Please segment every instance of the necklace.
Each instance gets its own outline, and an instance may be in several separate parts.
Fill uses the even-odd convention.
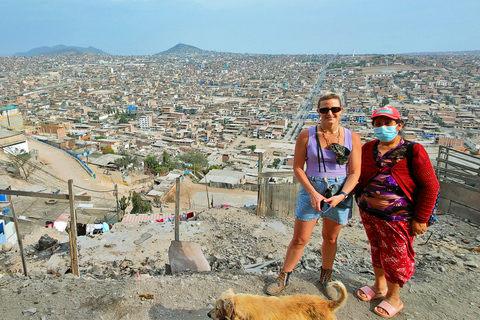
[[[326,135],[325,131],[321,128],[321,127],[320,125],[320,129],[322,133],[323,137],[325,140],[327,144],[327,147],[329,147],[331,143],[330,142],[327,138]],[[330,134],[337,134],[337,143],[339,143],[340,137],[339,127],[338,126],[337,130],[336,130]]]
[[[334,134],[338,133],[340,127],[337,127],[337,129],[331,133],[326,133],[329,134]],[[324,135],[325,133],[325,132],[321,125],[319,125],[320,129],[320,130]]]

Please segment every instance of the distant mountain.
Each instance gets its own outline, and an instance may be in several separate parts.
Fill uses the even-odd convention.
[[[438,52],[424,52],[406,53],[400,55],[403,55],[448,55],[473,55],[475,56],[480,55],[480,50],[472,50],[468,51],[458,51]]]
[[[45,56],[49,56],[68,53],[80,53],[89,52],[99,54],[108,54],[101,50],[90,46],[88,48],[72,46],[58,45],[51,47],[45,46],[32,49],[27,52],[22,52],[16,53],[12,56],[22,56],[26,57],[39,56],[43,55]]]
[[[205,54],[211,52],[209,51],[203,50],[193,46],[180,43],[165,51],[154,54],[157,55],[166,55],[171,54],[175,55],[196,54]]]

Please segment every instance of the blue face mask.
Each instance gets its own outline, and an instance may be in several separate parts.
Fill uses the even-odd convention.
[[[396,125],[392,126],[390,126],[374,127],[374,134],[380,141],[385,142],[389,142],[391,141],[397,136]]]

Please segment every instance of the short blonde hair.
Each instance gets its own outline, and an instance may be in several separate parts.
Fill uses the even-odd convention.
[[[327,92],[322,96],[321,96],[318,102],[317,109],[320,109],[320,105],[322,101],[330,100],[332,99],[336,99],[340,102],[340,106],[342,106],[342,101],[340,96],[332,92]]]

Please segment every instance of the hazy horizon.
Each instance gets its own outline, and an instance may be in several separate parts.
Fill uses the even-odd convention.
[[[150,55],[167,50],[180,43],[194,46],[204,50],[235,53],[266,54],[351,54],[354,49],[357,54],[398,54],[407,53],[468,51],[479,50],[480,36],[480,21],[477,16],[480,11],[480,1],[460,0],[455,2],[444,0],[405,1],[399,2],[344,0],[335,1],[319,0],[300,0],[293,2],[285,0],[247,0],[241,1],[213,0],[45,0],[0,1],[0,44],[0,56],[6,56],[44,46],[60,45],[86,47],[91,46],[113,55]]]

